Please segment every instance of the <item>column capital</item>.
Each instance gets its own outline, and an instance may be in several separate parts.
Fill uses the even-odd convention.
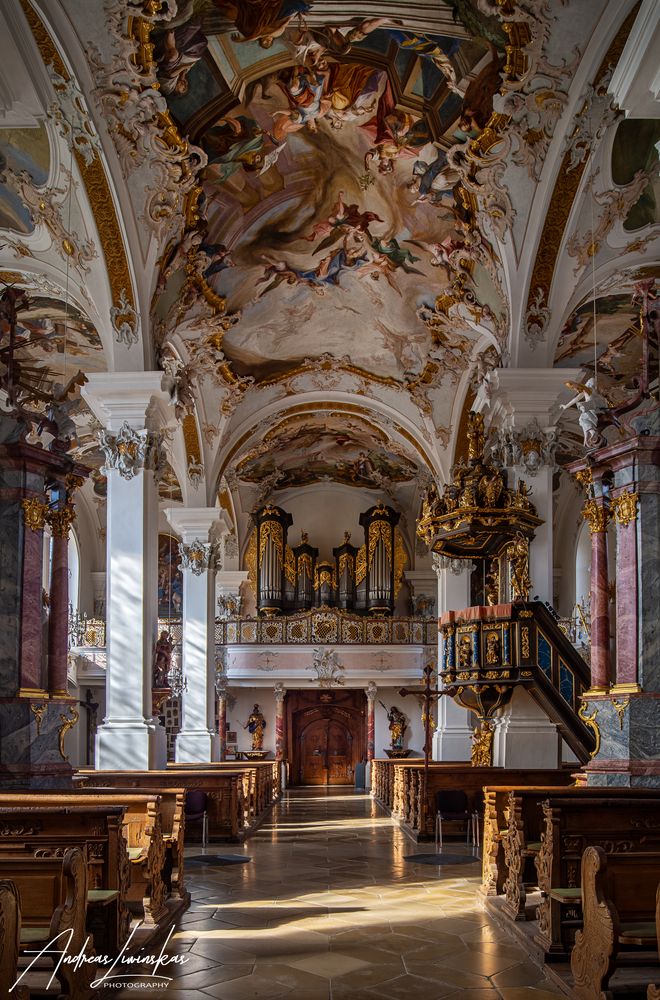
[[[432,555],[433,569],[437,577],[440,578],[440,574],[444,571],[449,570],[452,574],[457,576],[469,569],[473,569],[471,560],[453,559],[443,555],[434,552]]]
[[[184,543],[190,544],[196,541],[209,542],[212,536],[221,537],[229,533],[232,527],[227,514],[223,509],[214,507],[177,507],[165,509],[165,515],[173,529],[181,538]]]
[[[377,691],[378,691],[376,683],[374,681],[370,681],[367,686],[365,690],[366,695],[368,700],[372,706],[377,696]]]
[[[286,693],[286,688],[282,682],[277,682],[274,686],[274,691],[276,703],[279,707],[283,704]]]
[[[166,376],[160,371],[141,372],[89,373],[87,382],[81,389],[82,396],[103,428],[113,433],[118,433],[124,424],[134,430],[146,429],[154,430],[173,422],[175,417],[167,390],[163,387]]]

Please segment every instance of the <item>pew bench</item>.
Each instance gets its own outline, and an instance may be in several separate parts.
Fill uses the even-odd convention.
[[[185,800],[186,792],[184,786],[175,788],[140,788],[140,794],[158,795],[160,799],[161,815],[161,831],[166,850],[166,858],[162,876],[168,893],[174,892],[188,905],[190,897],[185,885],[184,857],[185,835]],[[121,801],[125,801],[125,793],[120,788],[98,787],[94,784],[92,776],[100,772],[91,772],[80,776],[74,776],[74,792],[83,796],[94,796]]]
[[[88,929],[93,935],[97,953],[116,954],[128,937],[130,925],[130,914],[126,904],[129,885],[129,879],[123,823],[126,807],[117,803],[81,803],[69,794],[20,792],[0,794],[0,816],[4,819],[3,835],[0,844],[0,859],[35,857],[61,857],[68,847],[79,846],[85,850],[88,873]],[[31,804],[24,804],[28,796]]]
[[[652,981],[658,974],[650,968],[658,962],[657,921],[660,877],[660,851],[607,854],[601,846],[591,845],[584,850],[581,860],[581,892],[583,916],[583,928],[577,932],[571,955],[571,970],[574,981],[574,993],[581,1000],[598,1000],[607,993],[610,981],[615,972],[620,971],[618,989],[626,989],[626,969],[634,968],[637,981],[645,965],[650,965],[645,979],[650,991],[654,989]]]
[[[541,803],[542,825],[541,848],[536,858],[537,880],[541,894],[536,942],[543,948],[547,961],[566,956],[582,919],[583,902],[580,890],[581,857],[587,846],[599,846],[609,858],[624,851],[631,856],[660,853],[660,793],[653,789],[601,788],[577,789],[571,794],[552,795]]]
[[[57,834],[56,843],[60,852],[68,837],[89,845],[88,854],[99,860],[96,871],[103,871],[105,862],[109,862],[108,874],[95,877],[91,888],[118,889],[120,893],[118,943],[123,943],[128,935],[131,912],[143,922],[144,927],[153,931],[167,914],[165,883],[163,877],[165,862],[165,846],[162,835],[160,794],[139,791],[107,791],[96,795],[93,789],[71,793],[26,791],[0,794],[0,810],[13,807],[15,813],[18,796],[23,803],[30,802],[28,815],[37,835],[37,810],[50,808],[83,822],[85,813],[97,819],[91,832],[72,829]],[[116,856],[111,860],[105,857],[96,833],[102,834],[101,818],[105,812],[112,814],[113,807],[123,809],[121,824],[123,836],[116,844]],[[32,840],[31,835],[25,838],[29,846]],[[113,884],[106,884],[110,876]],[[39,846],[32,845],[34,852]]]
[[[86,769],[80,771],[77,780],[90,783],[84,787],[128,789],[138,792],[143,789],[155,789],[159,792],[175,789],[193,789],[203,791],[207,797],[209,841],[241,842],[247,834],[243,788],[244,772],[235,770],[229,771],[212,770],[202,766],[201,770],[184,768],[154,771],[97,771]]]
[[[29,1000],[29,989],[26,984],[16,985],[19,974],[18,968],[21,924],[20,900],[16,884],[9,879],[1,879],[0,884],[0,997],[10,997],[10,989],[15,1000]]]
[[[54,969],[63,993],[74,1000],[91,1000],[93,993],[90,984],[95,980],[97,967],[94,958],[94,952],[87,929],[87,860],[81,847],[66,848],[62,857],[4,857],[0,859],[0,879],[10,877],[17,893],[20,913],[19,954],[17,965],[17,978],[26,973],[20,985],[27,985],[30,991],[35,988],[42,990]],[[81,953],[92,961],[83,963],[79,968],[58,961],[62,951],[71,956]],[[57,944],[52,944],[50,957],[34,960],[39,951],[61,935]]]

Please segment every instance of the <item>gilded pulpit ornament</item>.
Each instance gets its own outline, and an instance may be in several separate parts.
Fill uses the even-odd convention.
[[[474,730],[472,741],[471,763],[473,767],[492,767],[492,754],[493,734],[494,728],[493,724],[487,721],[482,721],[480,728]]]
[[[517,599],[525,600],[530,587],[523,548],[534,535],[535,529],[542,523],[530,498],[531,490],[521,479],[514,490],[507,485],[507,470],[484,457],[485,439],[483,414],[470,412],[468,420],[468,464],[460,460],[452,470],[451,481],[445,484],[441,495],[436,484],[431,484],[423,501],[421,517],[417,526],[417,533],[434,552],[453,560],[488,559],[490,567],[486,599],[491,603],[499,603],[500,580],[497,559],[508,554],[519,561]]]
[[[529,574],[529,540],[519,532],[506,550],[511,570],[511,586],[513,599],[526,602],[529,598],[529,594],[531,586],[531,580]]]

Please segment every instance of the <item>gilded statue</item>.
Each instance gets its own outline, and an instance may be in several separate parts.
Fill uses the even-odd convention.
[[[463,634],[460,639],[459,643],[458,652],[459,665],[462,669],[466,669],[471,666],[473,653],[471,636],[468,634]]]
[[[485,581],[485,592],[486,602],[488,606],[493,606],[499,603],[499,567],[497,561],[493,560],[490,565]]]
[[[500,663],[501,653],[501,644],[499,635],[495,632],[491,632],[487,634],[486,641],[486,653],[485,657],[487,665],[494,665]]]
[[[403,750],[403,741],[407,725],[404,714],[394,705],[388,710],[385,705],[381,702],[381,704],[386,711],[389,724],[391,747],[392,750]]]
[[[507,547],[506,552],[509,560],[511,575],[512,596],[515,601],[528,601],[531,584],[529,573],[529,541],[519,532]]]
[[[168,631],[162,630],[155,644],[153,659],[153,686],[156,688],[164,688],[169,686],[168,674],[170,670],[172,657],[173,641]]]
[[[492,767],[492,761],[493,728],[490,723],[483,721],[479,728],[475,729],[473,734],[472,741],[471,765],[474,767]]]
[[[264,731],[266,727],[266,722],[258,704],[255,703],[253,710],[243,728],[248,730],[252,737],[252,751],[261,751],[263,747]]]
[[[480,413],[470,413],[468,416],[468,427],[467,431],[468,445],[468,459],[475,460],[482,458],[484,447],[484,416]]]

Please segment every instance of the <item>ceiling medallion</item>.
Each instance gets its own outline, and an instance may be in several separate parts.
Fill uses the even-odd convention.
[[[542,522],[529,498],[530,488],[520,479],[516,490],[508,488],[506,470],[484,460],[484,420],[482,414],[470,413],[468,420],[468,464],[458,463],[454,466],[452,482],[445,485],[442,495],[438,494],[435,484],[431,486],[422,504],[422,516],[418,522],[417,533],[433,551],[449,557],[466,559],[487,558],[500,554],[507,545],[520,536],[529,539]]]

